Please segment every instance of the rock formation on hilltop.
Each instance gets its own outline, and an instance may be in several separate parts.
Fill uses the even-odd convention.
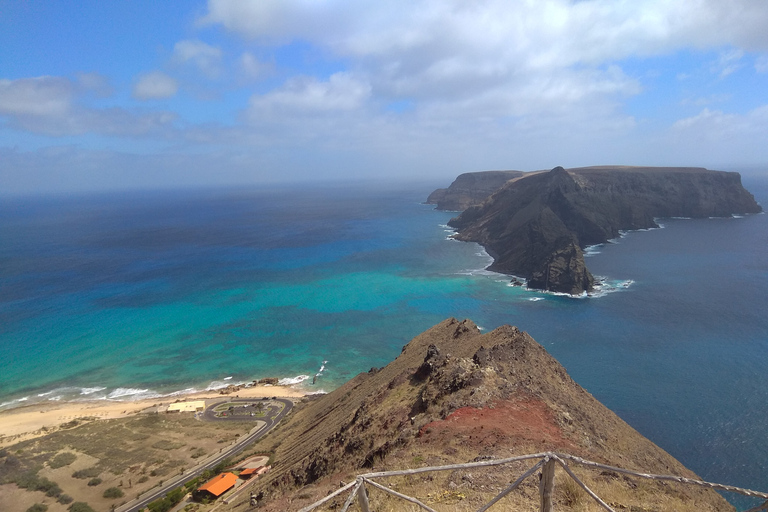
[[[478,172],[460,174],[447,189],[438,189],[431,193],[425,204],[436,204],[438,210],[455,211],[463,211],[472,206],[479,204],[508,181],[525,174],[521,171],[484,171]]]
[[[735,213],[757,213],[762,210],[749,192],[743,189],[739,173],[706,170],[702,168],[590,167],[565,170],[560,166],[549,171],[532,173],[505,183],[481,203],[468,208],[448,224],[457,229],[456,239],[481,243],[495,260],[489,269],[526,278],[529,287],[577,295],[592,289],[595,280],[585,265],[582,249],[618,237],[621,231],[658,227],[654,219],[666,217],[685,217],[698,218],[730,216]]]
[[[260,511],[297,510],[323,497],[359,473],[466,462],[478,458],[500,458],[545,451],[558,451],[629,469],[696,477],[676,460],[630,427],[571,379],[563,367],[526,333],[506,325],[484,335],[470,320],[448,319],[413,339],[391,364],[359,375],[335,391],[310,402],[258,444],[257,449],[272,452],[273,469],[256,483],[252,490],[265,496]],[[713,491],[645,482],[639,483],[610,472],[583,476],[621,510],[733,510],[722,497]],[[466,499],[473,511],[482,498],[487,500],[528,468],[522,464],[505,469],[427,474],[398,482],[398,490],[425,500]],[[539,497],[534,478],[519,492],[509,496],[493,510],[528,510]],[[578,505],[578,492],[560,483],[557,510]],[[339,508],[347,496],[342,496],[330,509]],[[237,511],[244,503],[234,501],[229,508]],[[387,509],[399,509],[393,502]]]

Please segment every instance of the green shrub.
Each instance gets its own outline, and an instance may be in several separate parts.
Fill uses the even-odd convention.
[[[102,483],[102,479],[101,479],[97,477],[96,478],[92,478],[87,484],[89,486],[96,486]]]
[[[73,500],[73,498],[66,494],[61,494],[57,499],[58,502],[65,505],[71,503]]]
[[[165,497],[148,504],[149,512],[167,512],[179,503],[180,503],[186,494],[186,488],[180,487],[169,491]]]
[[[124,496],[124,494],[122,490],[116,487],[110,487],[104,491],[103,496],[105,498],[114,499],[119,498]]]
[[[93,508],[90,507],[87,503],[83,502],[75,502],[67,509],[71,512],[95,512]]]
[[[27,509],[26,512],[46,512],[48,509],[47,505],[41,504],[34,504]]]
[[[18,487],[33,491],[38,491],[43,492],[50,497],[57,497],[62,494],[62,490],[56,483],[51,481],[44,477],[39,477],[35,472],[29,471],[16,477],[15,482]]]
[[[145,475],[143,475],[138,479],[137,483],[143,483],[149,480],[149,477]]]
[[[164,450],[173,450],[181,447],[185,445],[185,443],[168,440],[159,440],[152,445],[153,448]]]
[[[193,452],[191,455],[192,460],[193,459],[197,459],[207,454],[206,450],[202,448],[192,448]]]
[[[97,467],[91,467],[83,470],[75,471],[72,475],[73,478],[81,479],[92,478],[96,477],[103,471]]]
[[[200,477],[196,477],[191,480],[187,481],[184,485],[184,486],[187,490],[192,489],[196,489],[200,483],[201,478]]]
[[[77,459],[77,457],[74,453],[68,452],[64,452],[57,455],[51,460],[49,464],[52,469],[57,469],[69,465]]]

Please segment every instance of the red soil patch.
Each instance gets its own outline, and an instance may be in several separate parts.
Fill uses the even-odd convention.
[[[509,446],[525,443],[541,444],[546,449],[565,449],[574,447],[573,443],[564,437],[564,433],[558,425],[550,408],[543,402],[534,398],[498,401],[488,408],[479,408],[465,407],[458,409],[444,419],[428,423],[420,429],[419,437],[423,442],[440,443],[452,438],[460,441],[466,446]]]

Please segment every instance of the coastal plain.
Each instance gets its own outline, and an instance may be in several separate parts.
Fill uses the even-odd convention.
[[[120,402],[86,402],[42,403],[0,412],[0,483],[0,509],[4,512],[23,512],[35,505],[45,505],[50,512],[66,512],[71,501],[86,503],[94,510],[110,510],[151,490],[170,478],[207,462],[208,458],[227,448],[257,425],[259,421],[201,421],[200,415],[190,412],[168,412],[171,404],[204,402],[208,405],[237,397],[257,399],[278,396],[300,402],[305,393],[289,386],[253,385],[224,395],[210,391],[163,399],[150,399]],[[29,481],[38,484],[39,490],[30,489]],[[109,495],[107,489],[118,489]]]
[[[219,400],[230,395],[221,395],[212,390],[185,395],[181,397],[169,397],[153,398],[130,401],[108,401],[104,400],[73,402],[41,402],[33,405],[0,411],[0,449],[20,441],[45,435],[67,423],[89,417],[91,421],[122,418],[142,412],[165,412],[170,404],[180,401],[205,400]],[[243,387],[231,395],[243,398],[258,398],[274,396],[293,398],[300,398],[306,395],[305,391],[289,386],[272,386],[257,385],[249,387]]]

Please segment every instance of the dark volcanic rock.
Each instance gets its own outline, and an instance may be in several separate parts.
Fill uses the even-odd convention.
[[[536,172],[507,183],[481,204],[469,208],[448,223],[458,230],[457,239],[481,243],[495,260],[489,269],[527,278],[529,287],[572,294],[580,294],[593,288],[594,280],[584,263],[582,248],[605,242],[618,236],[620,231],[657,227],[655,217],[714,217],[729,216],[734,213],[759,213],[761,208],[743,187],[739,173],[714,171],[698,168],[591,167],[566,170],[558,166],[548,172]]]
[[[448,188],[435,190],[427,199],[426,204],[437,204],[437,210],[462,211],[471,206],[479,204],[508,181],[525,174],[520,171],[484,171],[460,174]]]

